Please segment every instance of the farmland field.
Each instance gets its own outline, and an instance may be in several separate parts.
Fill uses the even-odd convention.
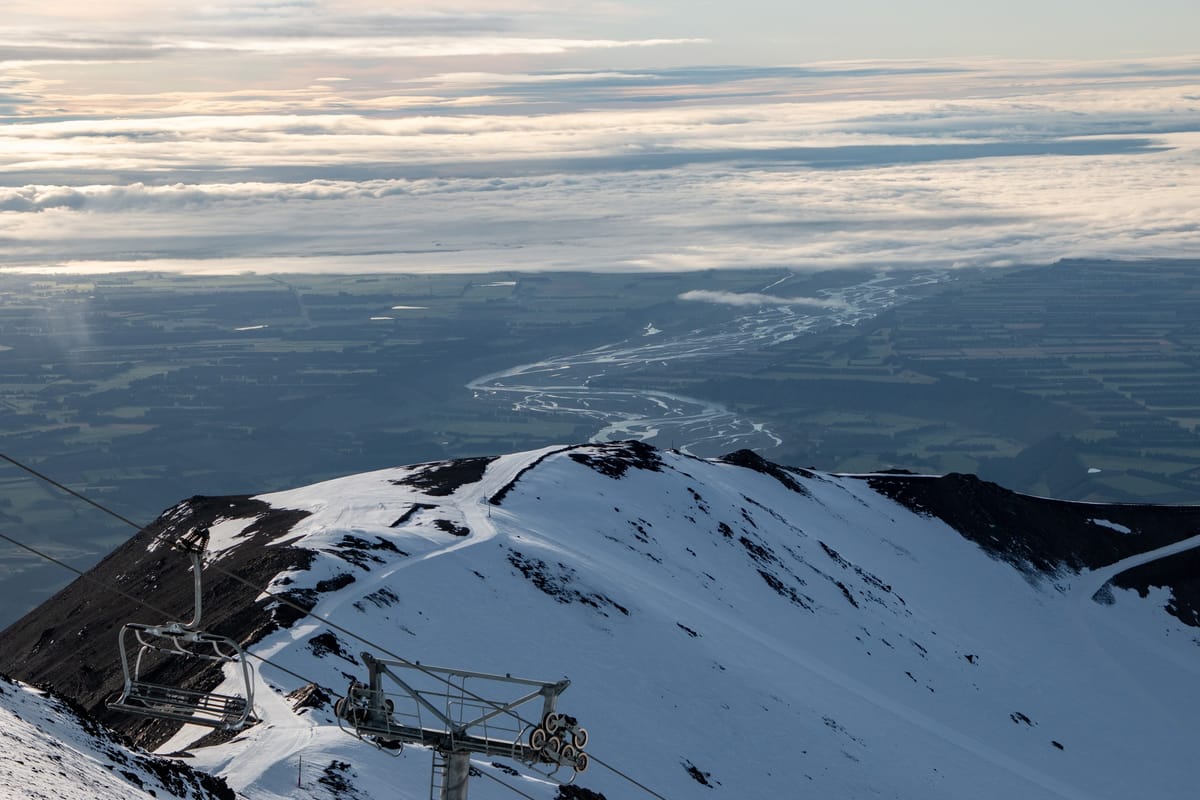
[[[1076,499],[1200,502],[1200,262],[1081,262],[915,277],[836,271],[801,275],[778,269],[694,273],[300,276],[125,274],[86,277],[0,274],[0,450],[143,522],[189,494],[263,493],[348,473],[423,461],[633,435],[706,456],[748,446],[781,463],[844,471],[902,468],[925,472],[971,471],[1018,490]],[[5,532],[85,567],[131,532],[5,464],[0,471],[0,522]],[[7,547],[0,551],[0,590],[8,600],[0,625],[38,602],[70,576]],[[825,305],[805,310],[802,298],[819,298]],[[706,302],[680,299],[700,290]],[[740,294],[760,299],[735,306]]]

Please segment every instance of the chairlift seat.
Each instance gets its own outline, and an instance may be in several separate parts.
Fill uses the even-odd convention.
[[[171,621],[158,626],[131,622],[124,625],[119,633],[119,649],[124,681],[123,692],[107,707],[135,714],[155,718],[173,720],[227,730],[238,730],[257,720],[250,715],[253,705],[253,684],[246,653],[235,640],[201,630],[201,557],[207,542],[207,530],[203,529],[192,537],[185,537],[182,546],[191,561],[194,585],[194,612],[190,622]],[[229,695],[152,682],[144,679],[143,660],[149,653],[184,664],[238,664],[243,695]]]
[[[227,730],[238,730],[253,720],[250,714],[250,708],[244,697],[194,690],[142,681],[131,681],[125,692],[116,700],[108,704],[111,708],[150,717],[179,721]]]

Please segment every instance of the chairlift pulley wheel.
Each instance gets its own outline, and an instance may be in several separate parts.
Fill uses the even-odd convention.
[[[564,726],[564,720],[563,715],[553,712],[548,712],[543,718],[542,725],[550,735],[557,734]]]

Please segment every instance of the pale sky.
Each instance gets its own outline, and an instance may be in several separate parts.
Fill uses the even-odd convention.
[[[1059,59],[1100,59],[1192,55],[1200,25],[1200,5],[1191,0],[1011,0],[999,4],[956,0],[843,0],[835,4],[776,0],[595,0],[478,0],[454,3],[342,0],[250,0],[239,2],[168,2],[164,0],[119,0],[68,2],[49,0],[8,0],[4,16],[10,44],[44,48],[43,52],[68,50],[133,54],[140,50],[167,54],[184,47],[266,54],[322,53],[355,59],[349,42],[374,42],[365,52],[383,52],[400,40],[424,39],[433,52],[440,40],[507,41],[508,52],[521,51],[520,40],[633,42],[701,39],[687,46],[656,48],[656,53],[618,54],[622,66],[714,63],[760,65],[846,59],[976,57]],[[272,67],[261,63],[251,71],[268,72]]]
[[[1200,245],[1200,59],[1192,41],[1200,28],[1200,3],[1182,0],[993,2],[844,0],[840,3],[522,0],[441,4],[339,0],[29,2],[9,0],[0,29],[0,268],[274,270],[698,269],[727,266],[827,267],[1048,261],[1067,256],[1197,256]]]

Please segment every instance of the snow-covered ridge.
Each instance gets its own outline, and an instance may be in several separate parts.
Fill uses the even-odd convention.
[[[1110,566],[1122,562],[1143,570],[1192,557],[1200,515],[1186,510],[1083,506],[1019,497],[966,477],[837,476],[777,466],[746,452],[705,460],[632,442],[571,447],[386,470],[253,498],[192,498],[164,516],[160,529],[180,533],[202,524],[214,531],[208,567],[215,629],[246,642],[252,651],[336,693],[367,675],[360,654],[376,645],[424,663],[573,683],[560,704],[591,731],[589,750],[668,797],[1108,798],[1134,795],[1187,796],[1190,743],[1200,711],[1193,692],[1197,630],[1183,623],[1184,583],[1149,583],[1136,591],[1123,588]],[[184,751],[252,798],[334,796],[427,798],[431,756],[415,746],[395,757],[339,732],[327,700],[299,703],[300,680],[269,665],[255,666],[258,725],[221,744],[198,747],[203,731],[186,727],[171,736],[145,731],[165,752]],[[83,658],[111,668],[113,642],[79,632],[98,623],[70,615],[83,589],[1,635],[0,643],[65,682],[76,680],[52,642],[80,640]],[[158,589],[191,580],[169,551],[146,551],[154,529],[97,568],[129,590],[150,591],[139,575],[152,568]],[[560,790],[522,765],[476,760],[475,769],[547,800]],[[222,583],[217,567],[263,575],[260,583],[311,610],[312,616],[289,614],[271,597]],[[646,796],[612,773],[593,766],[576,783],[611,798]],[[512,797],[483,776],[471,785],[472,798]],[[133,616],[127,602],[104,614]],[[219,691],[238,688],[231,672]],[[1123,534],[1095,519],[1131,528]]]
[[[3,744],[0,760],[0,796],[65,800],[128,800],[132,798],[185,798],[189,800],[234,800],[235,794],[222,780],[194,771],[180,762],[152,756],[129,748],[88,715],[57,696],[0,675],[0,740]]]

